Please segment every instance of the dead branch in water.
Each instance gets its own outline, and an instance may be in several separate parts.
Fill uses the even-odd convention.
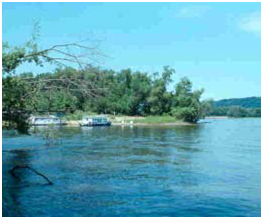
[[[42,177],[47,181],[49,185],[53,185],[53,183],[47,178],[49,177],[47,177],[41,173],[32,168],[27,165],[23,166],[17,165],[9,171],[14,178],[18,178],[15,174],[15,172],[14,171],[18,169],[28,169],[35,173],[36,174]]]

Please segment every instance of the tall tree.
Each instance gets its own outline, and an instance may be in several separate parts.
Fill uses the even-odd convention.
[[[148,99],[148,103],[150,106],[150,110],[151,114],[156,115],[161,115],[165,113],[169,113],[171,109],[171,103],[172,105],[171,98],[171,94],[167,91],[167,87],[172,80],[171,77],[175,72],[174,69],[170,68],[166,65],[163,70],[162,77],[154,80],[153,83],[149,98]]]
[[[192,91],[192,84],[190,80],[188,78],[184,77],[185,78],[182,78],[180,82],[177,84],[176,89],[174,104],[173,113],[178,119],[181,119],[187,122],[189,122],[196,123],[201,117],[202,113],[202,109],[200,101],[201,96],[204,91],[203,89]]]

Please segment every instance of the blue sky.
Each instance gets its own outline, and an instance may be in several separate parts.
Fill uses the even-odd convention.
[[[212,98],[216,99],[253,96],[261,96],[261,25],[260,21],[261,13],[261,3],[130,3],[49,3],[2,3],[2,35],[3,41],[7,41],[12,45],[22,45],[29,39],[32,32],[34,20],[38,20],[41,26],[39,44],[42,49],[57,44],[82,41],[88,39],[85,43],[99,45],[100,51],[109,57],[100,59],[101,67],[117,70],[128,68],[152,73],[157,71],[161,72],[163,66],[168,65],[176,70],[170,90],[181,77],[186,76],[192,80],[195,89],[204,88],[205,92],[202,98]],[[40,70],[31,65],[19,69],[19,71],[45,71],[50,70],[50,66]]]

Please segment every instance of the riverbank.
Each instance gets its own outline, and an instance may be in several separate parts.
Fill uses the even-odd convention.
[[[111,121],[113,126],[191,126],[196,125],[196,124],[185,122],[169,116],[151,116],[147,117],[137,116],[111,116],[109,115],[108,117],[110,121]],[[69,120],[66,122],[68,127],[69,126],[79,126],[81,122],[81,120]]]
[[[165,123],[145,123],[141,122],[137,123],[120,123],[112,122],[112,125],[115,126],[159,126],[157,127],[165,126],[193,126],[198,124],[189,123],[185,122],[181,122]],[[80,126],[80,121],[68,121],[66,125],[67,126],[71,127],[75,127]]]
[[[230,117],[226,116],[206,116],[205,119],[227,119]]]
[[[159,126],[157,127],[166,126],[194,126],[198,124],[183,122],[174,122],[172,123],[136,123],[132,124],[126,123],[128,124],[116,123],[112,123],[112,125],[119,126]]]

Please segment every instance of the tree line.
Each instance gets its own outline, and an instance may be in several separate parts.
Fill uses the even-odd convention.
[[[227,99],[216,101],[210,100],[206,100],[202,102],[204,112],[206,116],[218,116],[239,117],[261,117],[261,111],[260,104],[259,104],[261,100],[257,96],[257,98],[252,97],[254,98],[251,98]],[[241,105],[236,105],[239,104]]]
[[[159,115],[168,115],[173,116],[183,121],[195,123],[202,117],[202,104],[200,100],[202,94],[204,90],[202,89],[193,91],[191,82],[187,77],[183,78],[177,83],[172,91],[168,91],[168,86],[172,81],[172,77],[175,73],[175,70],[167,66],[164,67],[162,72],[151,74],[144,72],[137,71],[133,72],[131,69],[127,69],[119,71],[109,70],[102,70],[88,65],[84,70],[78,70],[71,67],[61,68],[56,69],[54,72],[35,75],[31,72],[22,74],[15,76],[3,78],[3,84],[9,87],[8,82],[10,79],[20,81],[23,90],[16,85],[15,87],[23,93],[31,93],[28,97],[23,97],[20,102],[20,107],[29,112],[56,112],[74,113],[76,110],[94,112],[100,114],[125,115],[136,116]],[[10,96],[8,93],[9,103],[6,99],[3,103],[4,109],[13,104],[10,101]],[[39,81],[43,82],[42,88],[35,92],[31,90],[39,88],[34,86]],[[79,81],[86,86],[79,86]],[[93,92],[84,93],[91,89]]]
[[[245,108],[261,108],[261,97],[246,97],[244,98],[235,98],[225,99],[219,100],[214,102],[214,106],[217,107],[239,106]]]
[[[218,108],[214,106],[213,101],[201,101],[201,97],[204,91],[203,89],[193,90],[191,81],[186,77],[182,78],[172,89],[168,89],[176,70],[168,66],[164,66],[162,72],[149,73],[127,69],[119,71],[102,69],[85,64],[81,59],[84,54],[97,54],[95,49],[74,43],[61,45],[56,45],[44,50],[39,50],[37,45],[33,40],[21,47],[11,47],[6,43],[2,43],[2,115],[3,121],[14,124],[17,129],[21,131],[26,130],[28,126],[27,120],[30,114],[53,112],[73,113],[77,111],[90,112],[117,115],[144,116],[152,115],[156,116],[169,115],[186,122],[197,123],[197,121],[207,115],[250,116],[259,115],[259,110],[254,111],[236,107],[226,108]],[[46,62],[57,65],[59,67],[53,71],[40,74],[29,72],[18,74],[16,72],[17,67],[24,63],[33,63],[39,66],[43,66]],[[64,62],[71,62],[72,67],[70,67]],[[80,51],[80,53],[69,52],[67,51]],[[72,64],[76,64],[79,68],[73,67]]]
[[[225,107],[214,107],[210,114],[207,115],[216,116],[220,116],[237,117],[261,117],[261,108],[247,108],[239,106],[229,106]]]

